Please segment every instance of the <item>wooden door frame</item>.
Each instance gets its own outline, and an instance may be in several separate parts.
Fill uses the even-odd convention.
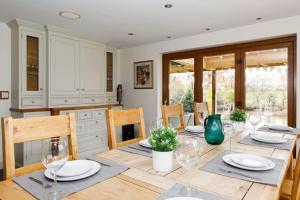
[[[203,57],[223,54],[234,53],[236,58],[235,67],[235,106],[241,108],[245,108],[245,52],[271,49],[278,48],[288,48],[288,125],[294,127],[296,126],[296,54],[297,56],[296,47],[297,43],[296,34],[272,39],[270,39],[229,45],[216,47],[171,53],[167,53],[162,55],[163,63],[163,73],[162,80],[163,84],[162,104],[169,104],[169,64],[170,60],[179,59],[194,58],[194,67],[195,83],[194,88],[195,102],[202,102],[202,83],[203,61]]]

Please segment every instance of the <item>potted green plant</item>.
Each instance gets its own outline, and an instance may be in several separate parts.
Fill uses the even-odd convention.
[[[239,109],[235,109],[234,111],[230,113],[230,121],[231,119],[234,123],[234,127],[237,132],[241,132],[245,130],[245,123],[247,118],[246,113],[244,110]]]
[[[153,168],[157,171],[171,171],[173,167],[173,152],[176,148],[178,143],[176,136],[177,134],[176,130],[172,128],[169,126],[163,126],[156,129],[151,130],[150,138],[149,141],[152,147],[152,152]]]

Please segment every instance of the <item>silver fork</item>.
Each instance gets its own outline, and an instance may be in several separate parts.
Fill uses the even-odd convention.
[[[226,173],[239,175],[244,177],[258,180],[262,180],[259,178],[250,176],[243,173],[230,170],[222,169],[224,168],[219,168],[222,172]]]
[[[29,179],[41,185],[42,185],[43,188],[47,188],[52,187],[53,184],[51,183],[45,182],[41,180],[30,176],[29,178],[28,176]]]

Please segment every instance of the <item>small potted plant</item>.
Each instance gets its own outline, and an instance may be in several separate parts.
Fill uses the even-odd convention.
[[[236,109],[232,112],[231,111],[230,117],[230,121],[231,119],[234,123],[234,127],[237,132],[241,132],[245,130],[245,123],[247,118],[246,113],[244,110]]]
[[[151,130],[150,139],[150,143],[152,146],[153,151],[152,152],[153,168],[157,171],[171,171],[173,168],[173,152],[177,146],[178,142],[176,137],[177,133],[175,129],[174,129],[169,126],[163,126],[156,129]]]

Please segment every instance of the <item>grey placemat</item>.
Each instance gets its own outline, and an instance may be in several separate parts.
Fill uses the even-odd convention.
[[[101,165],[101,168],[99,172],[92,176],[87,178],[75,181],[65,182],[57,182],[57,189],[62,192],[63,196],[67,196],[73,193],[75,193],[105,180],[115,176],[127,170],[129,167],[122,165],[118,164],[115,162],[100,158],[96,156],[89,156],[88,158],[97,162],[98,162],[110,165],[110,166]],[[23,188],[28,192],[38,199],[45,199],[47,194],[53,190],[53,188],[44,188],[39,184],[29,179],[30,176],[34,177],[46,182],[54,182],[48,179],[44,176],[44,170],[40,170],[23,176],[13,178],[14,183],[15,182]]]
[[[221,175],[231,177],[248,181],[277,186],[279,182],[282,171],[283,165],[285,161],[284,160],[276,159],[268,157],[267,159],[268,159],[272,160],[275,164],[275,168],[265,171],[252,171],[240,169],[229,165],[224,162],[222,158],[225,154],[225,152],[223,152],[210,161],[200,168],[200,170],[201,170]]]
[[[187,195],[187,191],[186,186],[185,186],[181,184],[177,183],[173,186],[167,191],[160,195],[156,200],[163,200],[174,197],[184,197]],[[227,199],[220,197],[216,195],[198,190],[199,189],[192,188],[190,195],[190,197],[199,198],[207,200],[227,200]]]
[[[133,143],[135,144],[131,144],[118,148],[118,149],[123,151],[136,154],[148,157],[152,157],[152,149],[150,148],[144,147],[138,144],[139,143]]]
[[[291,130],[284,131],[282,130],[277,130],[271,129],[267,126],[265,126],[267,125],[263,126],[257,129],[257,131],[268,132],[277,133],[286,134],[297,135],[295,134],[299,133],[300,129],[296,128],[294,128]]]
[[[188,136],[195,137],[199,137],[204,138],[204,132],[192,132],[184,130],[181,134]]]
[[[278,144],[269,143],[265,143],[263,142],[257,141],[251,138],[250,134],[248,134],[248,135],[239,141],[239,143],[249,145],[253,145],[257,146],[266,147],[274,148],[284,150],[290,150],[291,146],[293,142],[293,140],[291,139],[287,139],[287,142]]]

